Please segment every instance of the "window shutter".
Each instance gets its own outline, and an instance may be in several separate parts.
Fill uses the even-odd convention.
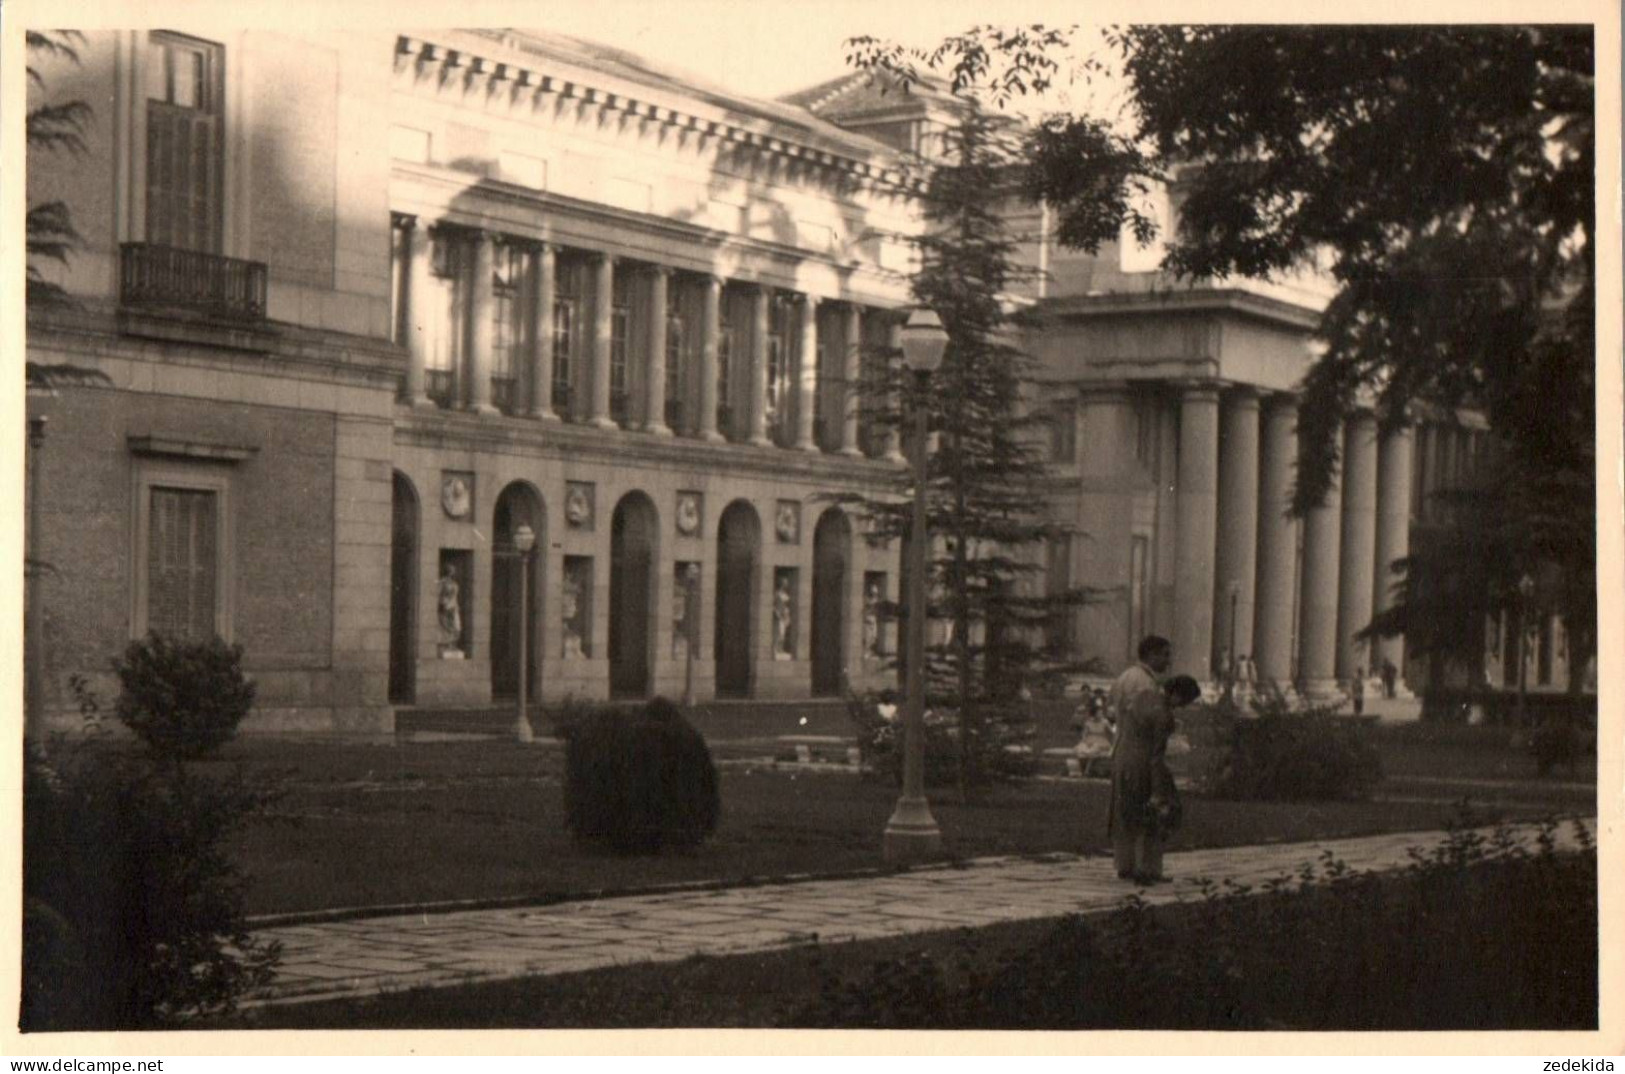
[[[205,252],[220,251],[220,158],[219,117],[178,107],[159,101],[148,102],[148,156],[147,239],[152,243]]]
[[[147,629],[181,640],[205,641],[215,636],[217,629],[215,613],[218,557],[216,493],[206,491],[154,488],[151,493],[148,542]]]

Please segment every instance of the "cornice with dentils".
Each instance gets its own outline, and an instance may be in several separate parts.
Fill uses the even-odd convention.
[[[924,184],[905,175],[901,170],[804,141],[657,103],[615,90],[589,84],[581,74],[546,70],[545,60],[532,63],[481,55],[467,47],[449,45],[406,34],[397,36],[396,56],[420,67],[439,67],[444,72],[460,71],[463,80],[511,81],[518,93],[551,94],[709,136],[730,144],[845,173],[861,183],[893,188],[900,193],[918,193]],[[500,43],[492,42],[494,52],[501,48]],[[648,96],[660,95],[655,89]]]

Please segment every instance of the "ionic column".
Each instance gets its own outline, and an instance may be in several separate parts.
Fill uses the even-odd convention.
[[[722,279],[714,275],[707,275],[703,280],[702,297],[699,410],[698,419],[694,426],[697,438],[709,442],[722,442],[724,438],[717,428],[719,339]]]
[[[818,334],[817,330],[818,298],[812,295],[803,295],[798,306],[800,321],[798,366],[797,433],[795,446],[797,450],[817,453],[820,449],[815,439],[815,417],[818,383]]]
[[[858,444],[859,436],[861,395],[859,390],[861,377],[862,309],[855,303],[849,303],[845,309],[843,340],[843,363],[841,401],[841,429],[839,455],[861,458],[862,452]]]
[[[1342,492],[1340,474],[1334,474],[1324,499],[1304,518],[1304,543],[1301,588],[1301,620],[1299,670],[1307,691],[1315,696],[1329,696],[1337,692],[1336,672]]]
[[[556,295],[556,246],[544,242],[538,248],[535,259],[535,272],[533,278],[532,324],[531,397],[529,415],[533,418],[555,422],[558,418],[551,405],[554,352],[553,318]]]
[[[1185,388],[1181,401],[1177,481],[1174,652],[1175,664],[1201,681],[1210,678],[1213,634],[1213,606],[1218,480],[1219,391],[1212,385],[1195,385]]]
[[[1082,418],[1078,456],[1079,482],[1076,522],[1088,532],[1088,539],[1075,543],[1075,586],[1122,594],[1121,599],[1091,601],[1082,606],[1077,617],[1078,637],[1088,647],[1083,655],[1103,658],[1114,668],[1133,664],[1139,636],[1151,630],[1152,604],[1151,556],[1146,558],[1144,579],[1134,578],[1134,406],[1124,385],[1090,386],[1079,395]],[[1142,602],[1142,617],[1136,622],[1133,612],[1137,595]],[[1136,594],[1136,581],[1143,582]]]
[[[1414,434],[1411,426],[1407,425],[1386,432],[1378,442],[1378,490],[1376,548],[1372,602],[1375,615],[1385,611],[1395,603],[1392,589],[1397,577],[1392,568],[1393,562],[1408,556],[1414,465]],[[1385,659],[1402,672],[1404,668],[1404,637],[1393,636],[1374,639],[1373,662],[1380,668]]]
[[[894,314],[887,317],[887,367],[894,370],[901,352],[903,321],[902,317]],[[900,426],[895,424],[885,429],[882,456],[885,461],[901,464],[907,462],[901,451]],[[901,411],[900,390],[895,389],[889,393],[889,408],[894,414]]]
[[[749,444],[758,447],[772,447],[773,443],[767,432],[767,379],[770,290],[766,285],[758,284],[751,295],[750,372],[750,407]]]
[[[1238,388],[1226,394],[1221,408],[1218,502],[1225,506],[1219,523],[1214,596],[1214,652],[1228,651],[1233,667],[1236,657],[1252,652],[1258,522],[1260,406],[1257,392],[1250,388]]]
[[[1370,670],[1361,645],[1354,635],[1369,624],[1372,618],[1377,506],[1377,445],[1375,416],[1363,410],[1350,417],[1346,426],[1339,595],[1337,677],[1345,679]]]
[[[427,308],[431,285],[429,248],[431,239],[428,226],[420,226],[416,218],[403,215],[401,219],[407,245],[405,313],[409,357],[404,393],[406,403],[416,409],[432,409],[436,404],[426,395],[426,369],[428,350]]]
[[[1295,571],[1298,521],[1289,515],[1296,449],[1296,401],[1289,394],[1273,397],[1264,409],[1257,526],[1256,607],[1252,648],[1247,651],[1257,665],[1259,681],[1285,684],[1291,681]]]
[[[473,276],[469,312],[471,323],[468,375],[469,380],[468,411],[484,416],[496,415],[500,412],[491,403],[491,371],[493,291],[493,254],[494,236],[489,231],[479,230],[474,233]]]
[[[614,258],[606,253],[599,253],[594,260],[595,279],[591,360],[592,368],[592,391],[589,424],[599,429],[617,429],[618,425],[611,416],[611,392],[610,375],[613,323]]]
[[[646,412],[643,430],[656,436],[672,436],[672,431],[665,422],[666,380],[665,364],[668,330],[667,320],[669,283],[672,270],[665,266],[653,266],[649,272],[649,296],[646,383]]]

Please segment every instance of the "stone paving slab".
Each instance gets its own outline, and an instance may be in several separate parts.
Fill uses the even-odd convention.
[[[258,937],[285,945],[278,979],[245,1005],[251,1007],[373,995],[400,990],[566,973],[645,962],[669,962],[700,954],[740,954],[804,943],[879,939],[974,925],[1110,912],[1137,890],[1152,905],[1199,897],[1203,882],[1258,886],[1284,876],[1298,884],[1307,865],[1317,874],[1326,850],[1353,870],[1393,870],[1412,864],[1411,848],[1430,850],[1444,840],[1443,832],[1413,832],[1306,843],[1207,849],[1168,854],[1165,867],[1174,882],[1143,889],[1115,878],[1110,857],[1053,854],[1032,858],[997,858],[863,878],[807,881],[518,907],[378,917],[322,924],[297,924],[256,929]],[[1539,827],[1526,824],[1510,829],[1518,844],[1533,847]],[[1565,824],[1556,835],[1560,850],[1578,848],[1574,824]],[[1594,840],[1596,822],[1585,822]]]

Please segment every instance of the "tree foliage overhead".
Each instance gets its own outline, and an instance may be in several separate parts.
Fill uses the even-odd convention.
[[[1150,222],[1135,207],[1148,183],[1169,180],[1179,212],[1164,267],[1179,279],[1269,278],[1308,267],[1328,274],[1337,289],[1316,332],[1324,349],[1301,385],[1296,513],[1318,504],[1338,470],[1340,421],[1360,398],[1375,397],[1384,422],[1400,422],[1418,403],[1482,409],[1509,462],[1499,472],[1509,548],[1526,562],[1555,562],[1567,580],[1553,598],[1581,652],[1595,640],[1594,230],[1594,41],[1590,26],[1144,26],[1108,30],[1136,109],[1136,129],[1126,137],[1095,116],[1058,114],[1036,126],[1029,150],[1028,191],[1055,208],[1062,243],[1090,250],[1115,237],[1126,221],[1144,240]],[[1030,53],[1058,48],[1034,27],[1011,49],[984,26],[924,51],[876,49],[894,76],[907,79],[916,64],[945,70],[997,68],[1000,84],[1042,88],[1061,70],[1053,56],[1035,63]]]
[[[71,249],[79,240],[68,205],[58,198],[29,205],[26,218],[27,300],[32,307],[69,304],[67,292],[43,275],[41,262],[46,260],[66,264]],[[27,149],[30,154],[65,152],[76,156],[84,153],[83,131],[93,116],[89,105],[81,100],[33,103],[26,114],[25,128]],[[83,38],[75,31],[27,31],[24,44],[30,58],[26,69],[31,91],[43,92],[47,85],[35,61],[63,60],[78,63],[77,45]]]

